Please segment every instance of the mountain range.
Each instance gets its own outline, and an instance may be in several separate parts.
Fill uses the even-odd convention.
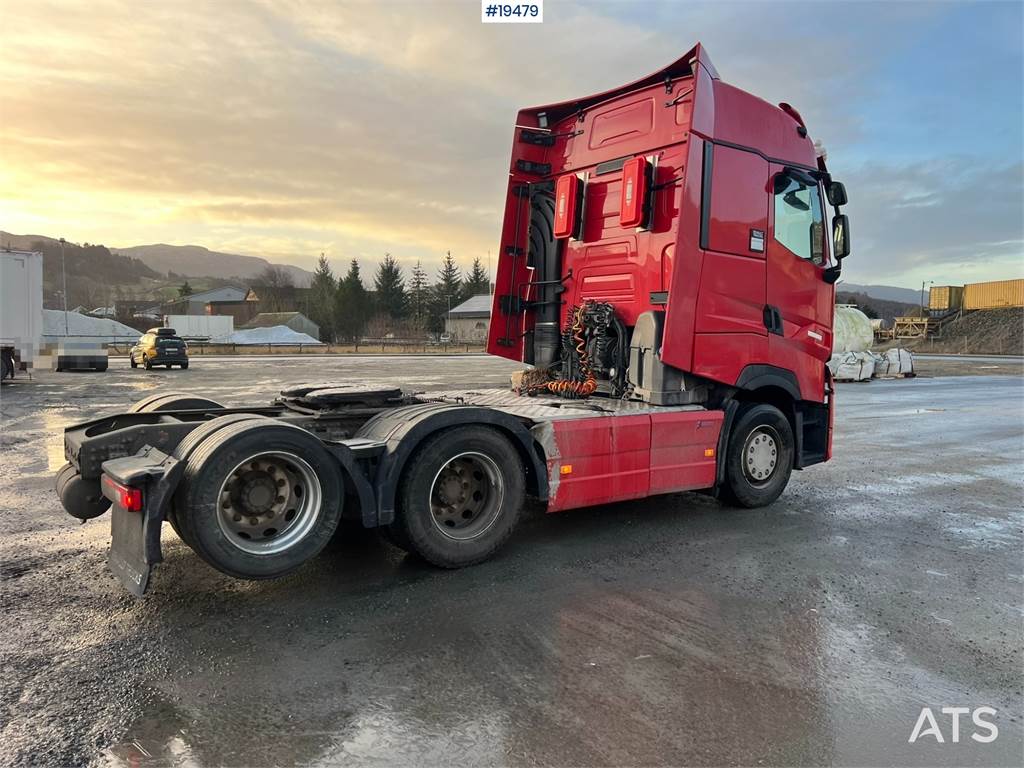
[[[110,247],[110,252],[136,258],[151,269],[163,274],[170,272],[189,277],[234,278],[251,279],[271,265],[287,271],[297,287],[308,287],[312,278],[311,272],[292,265],[275,264],[261,257],[213,251],[202,246],[188,245],[151,244],[126,247]],[[842,281],[836,285],[837,291],[861,294],[876,299],[917,305],[922,295],[918,290],[888,285],[859,284]],[[0,245],[16,249],[31,249],[35,242],[57,243],[57,239],[36,235],[15,235],[0,231]]]
[[[170,272],[189,277],[208,277],[224,279],[237,278],[252,279],[269,266],[278,267],[286,271],[298,287],[308,287],[312,278],[312,272],[291,265],[275,264],[261,257],[249,256],[213,251],[201,246],[190,245],[180,246],[164,244],[154,244],[128,247],[109,247],[110,252],[136,258],[151,269],[162,274]],[[0,246],[25,250],[33,249],[35,243],[58,244],[58,239],[39,235],[17,235],[0,231]]]
[[[863,294],[875,299],[898,302],[906,304],[919,304],[921,300],[921,294],[919,290],[886,285],[870,285],[850,283],[845,281],[840,281],[836,286],[836,291]],[[927,302],[927,293],[924,298]]]
[[[269,266],[277,267],[287,272],[298,287],[308,287],[312,278],[311,272],[292,265],[274,264],[263,258],[213,251],[201,246],[191,245],[180,246],[164,244],[154,244],[128,247],[112,247],[111,251],[136,258],[158,272],[173,272],[186,276],[228,278],[253,278]]]

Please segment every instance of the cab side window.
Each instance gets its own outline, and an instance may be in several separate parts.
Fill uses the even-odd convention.
[[[774,239],[798,257],[822,266],[825,262],[824,229],[823,211],[818,183],[781,172],[775,179],[774,192]]]

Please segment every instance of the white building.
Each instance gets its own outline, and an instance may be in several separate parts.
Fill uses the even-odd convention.
[[[452,308],[446,319],[446,333],[450,335],[452,341],[458,343],[482,343],[486,342],[488,335],[492,301],[492,296],[488,294],[482,294],[473,296],[461,304]]]

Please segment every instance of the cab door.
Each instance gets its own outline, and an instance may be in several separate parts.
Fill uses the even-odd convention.
[[[735,382],[747,364],[765,364],[769,355],[767,333],[763,318],[766,295],[766,269],[765,232],[767,228],[770,187],[770,163],[758,154],[728,146],[705,144],[703,173],[701,243],[703,254],[699,275],[699,290],[697,298],[692,372],[730,385]]]
[[[834,302],[834,287],[824,281],[824,271],[830,264],[824,212],[824,196],[819,181],[803,170],[772,163],[772,194],[769,213],[771,235],[768,240],[765,321],[768,331],[769,354],[774,364],[796,374],[803,399],[821,402],[823,398],[825,364],[831,355]]]

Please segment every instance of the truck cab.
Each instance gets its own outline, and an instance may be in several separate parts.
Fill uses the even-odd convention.
[[[831,354],[835,280],[848,250],[848,224],[838,207],[846,202],[843,186],[833,181],[799,113],[788,104],[773,105],[722,81],[700,44],[675,62],[640,81],[590,97],[522,110],[516,120],[488,351],[564,376],[574,345],[566,338],[574,306],[609,305],[615,320],[589,332],[596,393],[660,404],[701,403],[715,408],[732,399],[773,403],[787,414],[798,440],[797,468],[827,459],[829,382],[826,364]],[[827,204],[833,207],[829,238]]]

